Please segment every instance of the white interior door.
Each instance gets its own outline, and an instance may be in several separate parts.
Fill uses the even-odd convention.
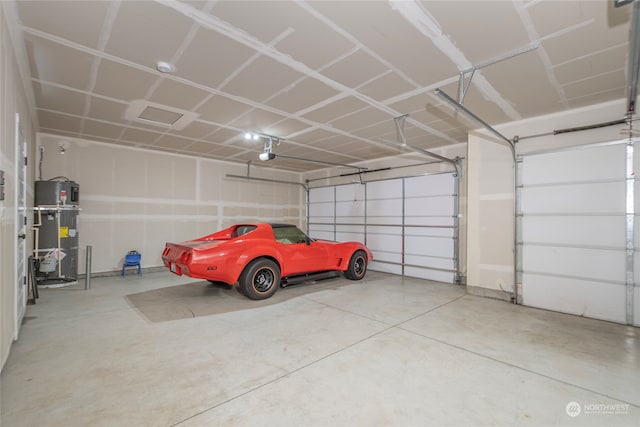
[[[15,239],[15,257],[16,263],[15,278],[16,282],[15,303],[15,339],[17,339],[22,321],[26,310],[26,296],[27,284],[26,277],[27,267],[26,244],[27,211],[26,209],[27,143],[21,128],[20,119],[18,114],[16,114],[15,175],[15,181],[16,185],[15,194],[15,216],[16,220],[15,227],[16,232]]]
[[[522,302],[526,305],[593,318],[626,323],[627,264],[626,249],[627,243],[626,212],[627,204],[626,181],[626,144],[591,146],[591,147],[524,156],[521,165],[521,239],[519,243],[522,253]]]

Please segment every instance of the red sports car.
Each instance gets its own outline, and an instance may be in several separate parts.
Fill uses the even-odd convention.
[[[345,277],[357,281],[364,277],[368,264],[372,259],[372,254],[367,247],[358,242],[347,242],[341,243],[310,238],[294,225],[257,223],[235,225],[204,237],[177,244],[167,243],[162,255],[163,263],[172,273],[215,282],[222,282],[232,286],[236,283],[244,294],[251,299],[265,299],[271,297],[279,287],[309,278],[313,275],[329,272],[344,272]]]

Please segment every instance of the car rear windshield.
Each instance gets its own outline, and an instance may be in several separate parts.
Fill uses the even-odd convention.
[[[276,227],[273,227],[273,229],[276,241],[287,244],[303,243],[307,241],[307,236],[300,230],[294,226],[280,226]]]
[[[254,225],[241,225],[236,228],[232,233],[231,237],[233,238],[241,236],[250,232],[258,228]]]

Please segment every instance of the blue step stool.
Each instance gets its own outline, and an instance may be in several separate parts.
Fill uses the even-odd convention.
[[[141,269],[141,254],[134,250],[128,252],[125,256],[125,258],[122,269],[122,276],[126,275],[125,274],[125,269],[128,267],[137,267],[137,274],[142,274]]]

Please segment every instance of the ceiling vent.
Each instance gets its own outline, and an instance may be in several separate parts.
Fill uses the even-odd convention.
[[[149,102],[145,100],[136,100],[131,102],[125,113],[125,118],[131,121],[153,125],[167,129],[176,130],[184,129],[187,125],[198,118],[199,114],[192,112]]]

